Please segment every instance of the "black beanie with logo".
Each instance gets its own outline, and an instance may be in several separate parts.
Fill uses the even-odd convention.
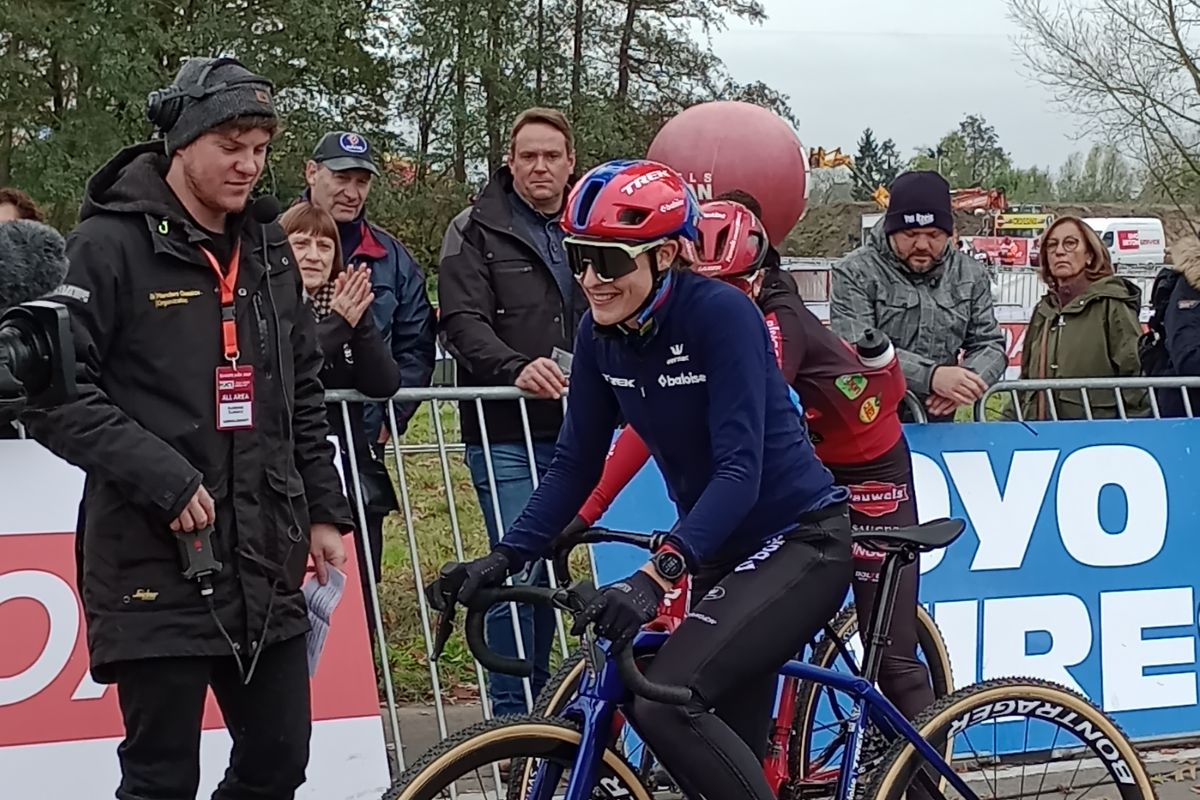
[[[265,78],[257,75],[232,59],[192,58],[183,64],[173,84],[185,88],[194,86],[202,75],[205,89],[219,89],[199,99],[187,97],[178,118],[169,130],[165,131],[166,150],[169,157],[207,132],[239,117],[251,116],[276,118],[276,111],[272,95],[272,84]],[[217,64],[205,74],[205,66]]]
[[[951,191],[948,182],[935,171],[913,171],[900,174],[889,187],[890,197],[884,220],[884,232],[889,235],[904,230],[916,228],[937,228],[952,236],[954,223],[951,205]]]

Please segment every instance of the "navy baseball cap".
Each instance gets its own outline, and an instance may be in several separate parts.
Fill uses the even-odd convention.
[[[366,138],[354,132],[336,131],[326,134],[321,138],[313,152],[313,160],[333,171],[342,171],[354,169],[366,170],[377,176],[380,174],[373,158],[372,150]]]

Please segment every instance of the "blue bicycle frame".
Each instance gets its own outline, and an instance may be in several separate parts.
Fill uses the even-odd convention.
[[[792,659],[780,669],[779,674],[825,685],[854,699],[848,739],[837,782],[836,800],[852,800],[858,776],[857,762],[861,747],[864,715],[890,740],[905,739],[966,800],[977,800],[976,795],[935,749],[925,741],[899,710],[865,679],[812,665]],[[564,800],[589,800],[603,752],[613,730],[617,711],[632,699],[612,660],[608,658],[608,643],[603,641],[591,645],[584,639],[585,667],[578,693],[559,716],[581,724],[582,738]],[[561,767],[545,764],[537,772],[528,798],[543,800],[543,786],[553,792],[561,777]],[[668,633],[642,631],[633,643],[635,657],[652,654],[666,642]]]

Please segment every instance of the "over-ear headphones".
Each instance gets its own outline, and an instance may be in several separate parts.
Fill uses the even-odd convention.
[[[211,59],[204,66],[193,83],[184,87],[172,82],[167,88],[150,92],[147,99],[147,119],[160,132],[165,133],[175,125],[183,111],[186,101],[196,102],[206,97],[220,93],[234,86],[253,83],[271,85],[269,81],[260,76],[250,75],[219,82],[211,86],[206,85],[207,78],[214,69],[226,65],[244,66],[236,59],[225,57]]]

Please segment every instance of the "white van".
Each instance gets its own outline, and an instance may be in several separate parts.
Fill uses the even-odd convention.
[[[1083,220],[1097,233],[1110,252],[1114,264],[1132,264],[1155,265],[1164,263],[1166,250],[1163,224],[1159,218],[1087,218]]]

